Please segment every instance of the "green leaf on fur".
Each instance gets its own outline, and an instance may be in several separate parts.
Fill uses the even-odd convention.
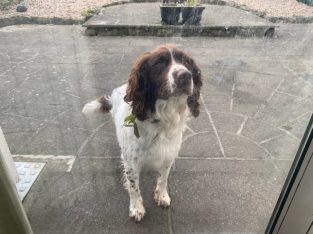
[[[124,126],[127,127],[133,127],[134,129],[134,135],[138,138],[140,137],[138,127],[136,121],[136,116],[132,115],[134,114],[129,114],[131,115],[126,116],[124,120]]]

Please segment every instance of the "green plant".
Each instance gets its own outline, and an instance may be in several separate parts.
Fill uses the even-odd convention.
[[[199,0],[186,0],[185,2],[185,6],[188,6],[193,7],[199,5]]]
[[[85,8],[82,12],[81,10],[81,15],[84,17],[90,16],[94,14],[95,12],[96,14],[97,9],[95,8],[90,8],[86,9]]]

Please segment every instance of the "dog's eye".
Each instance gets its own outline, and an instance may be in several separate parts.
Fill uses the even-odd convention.
[[[155,61],[153,65],[155,66],[160,65],[167,65],[168,63],[168,59],[163,57],[158,58],[156,61]]]

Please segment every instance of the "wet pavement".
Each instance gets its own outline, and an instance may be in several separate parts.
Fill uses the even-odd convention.
[[[24,204],[35,233],[230,233],[263,233],[275,204],[313,109],[313,50],[310,44],[313,37],[313,25],[281,25],[278,31],[278,37],[271,39],[254,38],[246,39],[197,38],[111,37],[85,37],[80,26],[29,26],[10,26],[0,30],[0,122],[12,154],[19,155],[14,160],[47,161],[47,165],[25,199]],[[119,157],[120,152],[116,139],[113,123],[109,116],[103,116],[91,121],[86,120],[81,113],[83,105],[97,96],[110,93],[112,89],[126,82],[130,67],[136,57],[164,43],[175,44],[192,55],[202,70],[204,82],[201,113],[199,118],[188,121],[189,128],[185,133],[182,150],[170,175],[169,188],[172,199],[171,209],[161,209],[154,204],[152,195],[155,184],[155,173],[144,174],[141,183],[147,214],[142,223],[134,223],[128,216],[128,194],[122,187]]]

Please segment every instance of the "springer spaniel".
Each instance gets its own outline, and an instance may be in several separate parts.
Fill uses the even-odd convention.
[[[121,157],[124,168],[125,187],[128,191],[130,199],[129,216],[139,221],[145,216],[145,210],[139,187],[139,178],[141,170],[145,168],[157,170],[159,174],[154,195],[154,199],[159,206],[168,207],[171,201],[167,189],[168,176],[172,165],[179,152],[182,142],[182,135],[185,125],[186,118],[189,112],[196,118],[199,114],[199,105],[200,89],[202,85],[201,72],[193,59],[174,46],[166,45],[141,55],[134,64],[128,79],[128,83],[113,90],[111,97],[103,96],[85,105],[82,112],[87,116],[91,116],[96,113],[104,113],[111,112],[114,119],[118,141],[121,148]]]

